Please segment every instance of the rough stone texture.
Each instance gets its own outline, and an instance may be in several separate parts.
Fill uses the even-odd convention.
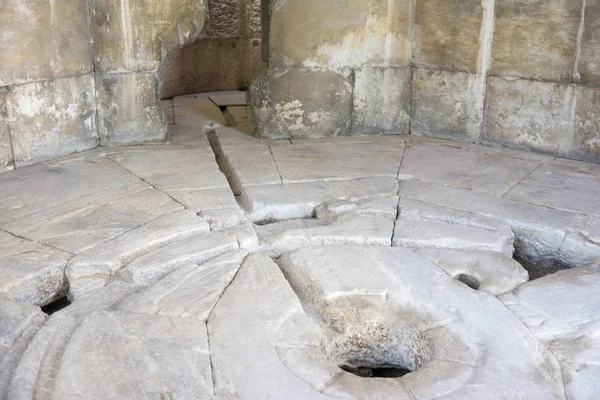
[[[600,159],[600,111],[597,106],[600,100],[600,87],[577,86],[576,91],[576,107],[574,123],[574,134],[571,149],[569,156],[580,159],[598,162]],[[599,78],[597,81],[600,82],[600,71],[598,74]],[[600,31],[600,26],[595,30]],[[599,72],[600,70],[600,59],[599,61]],[[600,48],[600,39],[598,45]]]
[[[167,120],[160,105],[158,92],[159,88],[158,76],[154,73],[135,73],[131,74],[120,74],[96,75],[96,87],[98,102],[99,132],[100,144],[104,146],[112,145],[133,144],[151,142],[159,142],[164,140],[167,132]]]
[[[11,140],[9,128],[7,112],[5,104],[5,91],[0,89],[0,173],[14,168],[14,163]]]
[[[597,50],[600,45],[600,37],[598,32],[600,31],[600,1],[596,0],[586,0],[586,4],[584,20],[584,27],[579,58],[578,71],[580,82],[598,84],[600,83],[600,52]]]
[[[390,2],[383,0],[345,0],[339,3],[333,3],[316,0],[302,1],[284,0],[270,5],[269,38],[270,68],[288,68],[292,66],[315,66],[335,69],[365,65],[388,66],[406,66],[410,63],[411,53],[413,0],[405,0]],[[315,19],[310,16],[321,16]]]
[[[95,314],[86,320],[74,333],[64,352],[56,377],[55,385],[52,394],[55,398],[72,399],[83,396],[87,398],[120,398],[137,399],[169,397],[174,398],[207,398],[212,391],[210,359],[205,327],[202,322],[192,319],[174,318],[137,314],[104,312]],[[184,375],[180,371],[188,371]]]
[[[98,142],[96,115],[96,100],[94,94],[94,80],[92,74],[83,76],[26,84],[10,88],[6,96],[6,106],[16,166],[22,166],[55,158],[74,152],[86,150],[97,146]]]
[[[460,72],[449,72],[438,70],[416,68],[413,72],[413,81],[411,111],[411,132],[431,136],[454,138],[465,140],[479,140],[483,119],[485,92],[485,76]]]
[[[0,285],[0,299],[33,304],[43,306],[64,295],[68,284],[64,274],[65,267],[71,256],[64,252],[33,242],[21,239],[7,233],[0,231],[0,274],[2,278]]]
[[[600,297],[598,293],[600,286],[600,267],[596,265],[586,268],[577,268],[556,273],[531,282],[501,297],[502,302],[529,328],[533,335],[555,355],[561,365],[567,398],[574,399],[593,399],[600,389],[600,383],[596,378],[600,373],[598,358],[600,354],[600,342],[599,338],[600,320],[596,311],[600,305]]]
[[[0,24],[2,31],[0,38],[0,51],[3,55],[0,60],[0,87],[36,81],[56,79],[85,74],[92,72],[92,61],[89,36],[86,1],[62,1],[58,2],[25,0],[5,2],[0,12]]]
[[[410,92],[411,70],[405,67],[373,67],[367,66],[355,71],[353,100],[352,131],[355,134],[381,133],[392,134],[409,134]]]
[[[508,0],[495,2],[495,26],[491,57],[492,57],[491,74],[496,75],[510,76],[547,81],[556,81],[569,82],[572,76],[576,50],[578,30],[580,24],[583,0]],[[538,95],[542,100],[544,95]]]
[[[473,73],[481,73],[477,66],[480,49],[480,33],[483,20],[483,2],[476,0],[418,0],[416,10],[414,60],[417,65],[433,68],[440,68],[444,70],[461,71]]]
[[[329,70],[289,69],[284,71],[268,70],[263,72],[254,83],[249,92],[249,109],[261,136],[267,138],[292,138],[334,136],[342,136],[351,134],[352,89],[351,76],[349,70],[341,73]],[[319,96],[314,95],[319,92]]]
[[[12,375],[15,370],[22,355],[33,337],[44,322],[46,317],[39,308],[31,305],[0,300],[0,397],[7,398],[8,394],[6,389],[10,383]]]
[[[574,134],[573,115],[573,110],[575,98],[575,89],[573,85],[496,77],[490,77],[488,81],[488,88],[485,118],[484,139],[491,141],[561,155],[566,155],[570,154]]]

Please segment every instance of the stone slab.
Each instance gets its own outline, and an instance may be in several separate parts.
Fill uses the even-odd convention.
[[[148,286],[163,278],[173,271],[185,266],[201,264],[224,253],[238,249],[238,242],[230,236],[220,232],[212,232],[206,234],[195,236],[166,246],[141,256],[133,260],[125,267],[118,271],[117,276],[122,279],[140,286]]]
[[[12,141],[15,163],[19,167],[52,159],[68,154],[95,148],[98,144],[98,138],[96,114],[96,99],[94,95],[94,78],[91,74],[28,84],[12,87],[6,96],[6,106]]]
[[[222,188],[220,189],[214,189],[182,191],[181,190],[169,192],[170,196],[188,208],[198,213],[205,210],[234,209],[239,207],[230,188]]]
[[[371,142],[357,143],[340,143],[336,144],[315,142],[311,143],[275,146],[271,148],[272,153],[283,183],[293,183],[313,181],[346,180],[370,177],[397,177],[405,142],[399,137],[379,137]]]
[[[136,229],[130,231],[114,239],[78,255],[71,259],[66,270],[66,276],[69,282],[69,296],[72,300],[90,291],[104,286],[113,280],[115,273],[121,268],[134,259],[144,254],[186,238],[211,231],[209,225],[192,210],[183,210],[167,214],[155,219]]]
[[[96,90],[98,102],[98,111],[100,144],[104,146],[127,145],[145,143],[157,143],[165,141],[167,132],[167,120],[161,108],[159,98],[159,79],[156,73],[148,72],[137,73],[96,75]]]
[[[190,125],[199,126],[205,129],[213,129],[218,126],[226,126],[227,124],[224,116],[219,108],[204,94],[191,94],[193,95],[179,96],[173,99],[175,110],[175,124],[180,125]]]
[[[201,265],[189,265],[176,271],[142,292],[131,296],[126,299],[119,305],[118,309],[127,312],[161,315],[170,317],[191,318],[206,322],[211,312],[223,293],[233,280],[248,253],[242,249],[218,257]]]
[[[0,285],[0,299],[33,304],[43,306],[63,296],[67,290],[68,284],[64,274],[64,270],[71,255],[53,248],[34,242],[18,238],[0,230],[0,273],[2,277]]]
[[[244,106],[246,105],[246,92],[242,91],[225,91],[223,92],[216,92],[207,94],[208,97],[219,107]]]
[[[268,146],[256,146],[251,148],[241,147],[232,147],[222,151],[217,160],[221,168],[221,170],[227,177],[230,186],[234,193],[241,193],[244,186],[277,184],[281,184],[282,180],[272,154],[272,149]]]
[[[505,156],[485,153],[481,150],[464,149],[456,147],[449,143],[430,144],[424,143],[417,143],[406,148],[400,169],[400,175],[402,179],[414,178],[439,184],[500,196],[506,193],[536,168],[540,165],[540,161],[510,158]]]

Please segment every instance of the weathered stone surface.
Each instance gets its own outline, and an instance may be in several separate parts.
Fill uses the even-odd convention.
[[[96,80],[96,90],[98,101],[98,111],[100,144],[104,146],[111,145],[132,144],[164,141],[167,133],[167,123],[159,101],[159,84],[157,74],[149,71],[148,73],[114,74],[101,75],[97,73]]]
[[[421,180],[500,196],[506,193],[536,168],[540,165],[540,161],[519,159],[496,154],[490,154],[480,150],[456,147],[447,142],[432,143],[418,142],[408,146],[404,154],[400,171],[401,179],[415,178]]]
[[[245,21],[242,21],[242,13],[244,1],[240,0],[220,0],[215,2],[211,2],[209,10],[210,16],[210,34],[211,38],[235,38],[240,36],[242,25]]]
[[[248,97],[249,101],[249,111],[261,137],[266,138],[284,138],[337,136],[350,135],[351,129],[352,90],[350,71],[345,70],[340,72],[303,69],[290,69],[281,71],[271,70],[263,71],[250,88]]]
[[[497,296],[510,291],[523,284],[527,283],[529,279],[528,272],[509,255],[495,252],[440,249],[425,249],[416,249],[415,252],[431,261],[453,278],[466,284],[470,284],[474,289],[483,291]]]
[[[367,2],[360,0],[345,0],[339,3],[330,3],[317,0],[299,1],[287,0],[271,5],[269,27],[269,40],[270,66],[274,68],[284,68],[299,65],[332,68],[357,67],[368,64],[380,66],[407,66],[411,61],[412,21],[414,5],[412,0],[402,0],[391,3],[384,0],[371,0]],[[318,14],[319,18],[312,18]]]
[[[405,134],[409,133],[410,93],[411,69],[406,67],[374,67],[367,66],[355,71],[353,99],[352,130],[354,134],[380,133],[393,134]]]
[[[65,273],[69,283],[69,296],[72,300],[90,291],[104,286],[113,280],[113,275],[121,268],[132,260],[146,253],[180,240],[203,233],[209,232],[210,228],[207,222],[200,218],[192,210],[184,210],[168,214],[151,221],[144,225],[90,250],[79,254],[70,261]]]
[[[198,213],[205,210],[234,209],[239,207],[230,188],[220,188],[218,189],[195,190],[185,191],[178,191],[170,192],[170,195],[179,202]]]
[[[236,275],[248,252],[243,250],[239,250],[218,257],[201,265],[189,265],[174,272],[141,293],[135,294],[124,300],[117,309],[127,312],[164,315],[170,317],[193,318],[203,322],[207,320],[216,303]]]
[[[482,73],[478,66],[478,59],[480,52],[480,35],[484,18],[483,2],[476,0],[418,0],[416,4],[415,39],[415,47],[414,51],[415,61],[418,65],[449,70],[456,70],[474,73]]]
[[[597,50],[600,45],[600,39],[598,35],[600,27],[600,2],[597,0],[585,0],[585,11],[583,32],[579,57],[579,64],[576,68],[580,78],[580,82],[585,83],[600,83],[600,54]]]
[[[157,70],[166,51],[188,44],[199,36],[204,24],[205,6],[203,1],[199,2],[194,0],[150,2],[128,1],[123,3],[118,0],[99,0],[94,2],[90,21],[91,33],[94,43],[94,64],[98,73],[117,72],[136,72]]]
[[[600,87],[578,86],[576,89],[576,107],[574,124],[575,124],[573,141],[569,156],[575,158],[597,162],[600,161],[600,112],[597,106],[600,99]],[[599,71],[600,69],[600,60],[599,62]]]
[[[369,141],[365,141],[353,143],[329,143],[317,141],[291,145],[272,146],[271,150],[283,183],[295,183],[313,181],[323,181],[356,179],[368,177],[396,177],[397,175],[405,145],[403,140],[398,137],[382,136],[384,137],[374,137]]]
[[[112,397],[138,399],[153,397],[192,398],[208,398],[213,389],[211,381],[210,358],[205,326],[202,322],[192,319],[172,318],[152,315],[117,313],[98,313],[89,317],[74,333],[65,350],[56,378],[53,394],[56,398],[69,399],[84,396],[88,398],[99,398]]]
[[[14,168],[14,161],[9,127],[6,107],[5,104],[5,91],[0,89],[0,173]]]
[[[238,198],[239,203],[243,207],[251,221],[257,223],[291,219],[309,218],[313,216],[316,207],[324,203],[335,200],[342,200],[355,201],[378,196],[396,196],[398,188],[398,181],[391,177],[376,177],[343,181],[310,182],[282,185],[248,186]]]
[[[484,397],[496,391],[508,397],[523,396],[534,398],[563,398],[563,390],[557,361],[549,352],[542,348],[521,322],[491,295],[474,291],[454,281],[433,264],[408,250],[388,248],[363,248],[351,246],[331,246],[314,249],[304,249],[283,256],[278,263],[310,316],[321,323],[322,331],[312,335],[294,336],[291,340],[279,333],[279,347],[287,357],[280,357],[290,371],[314,388],[324,388],[323,393],[331,396],[344,394],[351,398],[433,398],[445,396],[449,398]],[[331,380],[332,370],[341,364],[378,368],[388,363],[412,372],[401,378],[387,381],[363,379],[344,372]],[[282,325],[289,330],[299,322],[297,317]]]
[[[175,116],[175,123],[179,125],[193,125],[209,131],[214,129],[219,126],[226,126],[227,123],[220,109],[210,100],[206,94],[194,94],[196,95],[181,96],[174,98]]]
[[[98,142],[96,115],[96,100],[94,94],[94,80],[92,75],[81,76],[28,84],[12,87],[6,95],[6,105],[16,166],[22,166],[55,158],[71,153],[90,149],[97,146]]]
[[[513,253],[513,242],[514,236],[509,226],[497,220],[466,212],[402,197],[399,203],[400,214],[394,228],[394,236],[392,242],[394,246],[410,248],[442,248],[464,250],[489,251],[502,253],[510,257]]]
[[[418,181],[403,181],[399,192],[401,196],[494,218],[504,222],[510,226],[515,235],[515,253],[540,261],[549,260],[559,261],[562,265],[577,267],[586,265],[600,257],[599,234],[597,222],[592,222],[591,217],[574,213],[510,200],[466,190],[451,188]]]
[[[63,78],[69,76],[86,74],[92,72],[92,63],[87,16],[87,7],[85,2],[79,1],[43,2],[35,1],[10,1],[0,11],[0,24],[2,31],[0,38],[0,51],[3,55],[0,60],[0,87],[28,82]],[[92,93],[84,89],[80,91]]]
[[[31,340],[45,320],[45,316],[38,307],[30,305],[0,300],[0,396],[3,398],[8,398],[8,388],[13,374],[18,364],[20,358],[26,349]]]
[[[478,140],[482,129],[485,94],[485,77],[481,75],[458,72],[449,72],[438,70],[415,68],[413,72],[413,81],[411,111],[411,131],[425,135],[432,136],[455,138],[466,140]]]
[[[125,267],[119,270],[117,274],[123,280],[139,285],[144,286],[152,284],[174,271],[184,266],[201,264],[224,253],[238,249],[238,242],[230,236],[219,232],[212,232],[210,233],[196,236],[168,245],[137,258],[132,261]]]
[[[556,273],[531,282],[501,297],[502,302],[529,328],[533,335],[555,355],[561,365],[567,398],[576,399],[593,399],[600,389],[600,383],[596,378],[600,373],[598,358],[600,354],[600,321],[597,310],[600,305],[600,268],[596,265],[586,268],[577,268]]]
[[[597,202],[600,195],[600,180],[598,175],[557,164],[543,164],[507,193],[505,197],[517,201],[586,214],[600,216],[600,208]]]
[[[64,295],[68,284],[64,274],[64,270],[71,255],[55,249],[33,242],[21,239],[7,233],[0,231],[0,274],[3,278],[0,282],[0,299],[33,304],[43,306]]]
[[[160,104],[163,112],[166,118],[168,126],[169,125],[173,125],[174,123],[174,108],[172,99],[170,100],[161,100]]]
[[[548,81],[562,81],[569,82],[571,79],[576,50],[578,29],[581,21],[582,0],[509,0],[495,3],[495,25],[491,57],[492,57],[491,73],[495,75],[511,76]],[[544,99],[544,95],[540,93],[535,96]]]
[[[568,154],[571,148],[574,132],[572,110],[575,93],[574,86],[565,84],[493,77],[489,77],[488,85],[484,133],[483,138],[489,141],[562,155]]]

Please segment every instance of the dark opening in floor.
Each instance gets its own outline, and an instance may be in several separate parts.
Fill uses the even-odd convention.
[[[460,274],[453,278],[461,282],[466,285],[470,288],[474,290],[479,290],[481,283],[474,277],[470,275],[466,274]]]
[[[63,297],[61,298],[56,300],[52,302],[45,306],[41,307],[41,310],[45,313],[49,315],[51,315],[67,307],[71,304],[67,297]]]
[[[512,256],[518,263],[522,265],[524,269],[528,271],[530,281],[541,278],[548,275],[553,274],[562,270],[569,269],[570,267],[559,261],[555,259],[545,259],[531,260],[516,253]]]
[[[373,378],[397,378],[402,377],[412,371],[406,369],[398,368],[374,368],[362,367],[354,368],[349,366],[343,365],[338,366],[343,370],[347,372],[351,373],[360,377]]]

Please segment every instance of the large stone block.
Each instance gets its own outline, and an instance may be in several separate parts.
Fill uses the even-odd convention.
[[[13,165],[13,158],[10,134],[6,110],[5,103],[5,92],[0,89],[0,172],[12,169]]]
[[[487,98],[484,129],[484,140],[556,154],[568,155],[571,148],[573,137],[573,120],[572,113],[575,96],[575,85],[495,77],[489,77],[488,82]]]
[[[0,8],[0,55],[0,87],[34,81],[53,79],[92,72],[92,63],[86,7],[86,2],[79,0],[46,1],[34,0],[4,0]]]
[[[492,60],[491,73],[495,75],[512,76],[540,80],[569,82],[572,76],[575,57],[578,30],[581,18],[582,0],[505,0],[495,2],[495,26],[492,50]]]
[[[262,137],[271,138],[300,138],[348,135],[351,131],[352,92],[351,75],[349,71],[342,73],[326,70],[291,69],[287,70],[272,70],[264,71],[252,85],[248,95],[250,113]]]
[[[395,1],[379,0],[342,0],[338,1],[308,0],[283,0],[271,3],[269,27],[270,62],[273,68],[287,68],[291,66],[326,67],[333,68],[356,67],[367,64],[379,65],[404,66],[408,65],[411,59],[413,0],[399,0]]]
[[[357,134],[374,133],[391,133],[402,134],[409,133],[410,91],[411,71],[409,67],[365,67],[355,71],[355,81],[353,97],[353,133]]]
[[[477,67],[478,57],[480,50],[480,35],[483,18],[482,0],[418,0],[417,5],[415,27],[415,62],[419,65],[430,67],[436,67],[449,70],[458,70],[470,72],[481,72]]]
[[[572,147],[570,156],[577,158],[600,162],[600,109],[598,105],[600,104],[600,87],[577,86],[577,106],[575,116],[575,128]]]
[[[205,22],[205,0],[183,0],[175,1],[153,0],[94,0],[90,24],[94,47],[94,61],[96,71],[101,73],[114,72],[133,72],[157,70],[167,51],[190,43],[200,35]]]
[[[96,80],[96,89],[98,101],[99,134],[101,146],[111,145],[131,144],[163,141],[166,137],[167,129],[166,119],[160,105],[158,76],[154,73],[135,73],[131,74],[119,74],[97,75]]]
[[[600,0],[586,0],[586,6],[584,20],[583,34],[581,44],[579,59],[578,72],[580,76],[580,81],[584,83],[600,83]]]
[[[96,100],[94,94],[94,80],[92,75],[86,75],[75,77],[27,84],[11,87],[6,97],[6,105],[16,166],[21,166],[36,163],[96,147],[98,143],[98,139],[96,115]]]
[[[414,69],[413,74],[412,102],[411,107],[411,128],[413,132],[431,136],[457,138],[465,140],[476,140],[480,137],[483,114],[485,94],[485,76],[460,72],[447,72],[438,70],[420,69]]]

